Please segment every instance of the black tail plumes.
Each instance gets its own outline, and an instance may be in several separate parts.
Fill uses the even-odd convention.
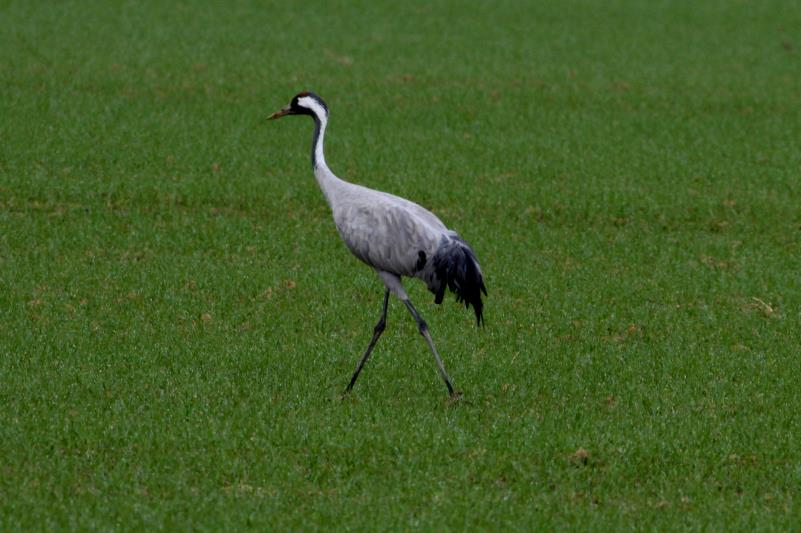
[[[488,295],[475,254],[463,240],[457,238],[453,238],[440,246],[433,258],[433,268],[440,285],[431,291],[435,293],[435,303],[440,304],[443,300],[446,287],[456,294],[456,302],[464,302],[466,307],[473,306],[478,326],[483,323],[483,305],[481,294]]]

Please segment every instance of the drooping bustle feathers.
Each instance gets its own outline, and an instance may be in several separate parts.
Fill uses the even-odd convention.
[[[483,277],[477,260],[473,252],[465,242],[458,238],[453,238],[447,242],[442,244],[433,257],[433,265],[436,276],[440,282],[435,291],[435,303],[440,304],[443,300],[446,287],[456,294],[456,302],[464,302],[466,307],[473,306],[478,326],[483,323],[483,305],[481,294],[487,295],[487,291],[483,281]]]

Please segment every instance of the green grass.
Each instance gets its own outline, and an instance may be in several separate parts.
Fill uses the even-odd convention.
[[[300,3],[0,2],[0,529],[204,530],[425,529],[797,529],[801,519],[801,410],[799,404],[801,201],[801,12],[793,2],[619,2],[306,2]],[[309,168],[310,120],[263,121],[300,90],[316,90],[332,108],[326,158],[340,177],[410,198],[430,208],[474,245],[490,288],[484,330],[451,298],[437,307],[421,283],[406,283],[465,399],[451,406],[423,340],[398,300],[391,301],[388,327],[349,400],[338,399],[379,315],[382,287],[376,277],[345,250]]]

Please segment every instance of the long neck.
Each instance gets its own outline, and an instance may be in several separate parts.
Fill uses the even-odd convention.
[[[311,153],[311,161],[313,169],[322,168],[328,168],[325,160],[323,147],[325,132],[327,124],[327,117],[322,117],[322,118],[315,114],[312,115],[315,125]]]
[[[337,192],[347,187],[348,184],[334,175],[326,164],[324,153],[324,139],[327,123],[327,116],[319,116],[316,114],[312,114],[315,124],[311,155],[311,160],[314,173],[317,181],[331,207],[333,206]]]

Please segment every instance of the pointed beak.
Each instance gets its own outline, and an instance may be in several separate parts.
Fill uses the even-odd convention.
[[[286,115],[290,114],[290,109],[288,105],[280,110],[270,115],[267,119],[268,120],[272,120],[277,119]]]

